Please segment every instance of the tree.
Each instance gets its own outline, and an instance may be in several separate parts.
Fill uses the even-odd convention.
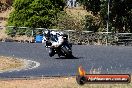
[[[35,27],[39,27],[48,28],[52,27],[54,25],[53,22],[53,21],[57,19],[56,18],[57,13],[59,13],[62,9],[63,11],[64,5],[64,1],[62,0],[15,0],[13,4],[14,10],[10,15],[8,22],[8,25],[19,26]]]
[[[13,4],[14,10],[10,15],[8,21],[8,26],[14,26],[18,27],[23,26],[33,28],[51,28],[55,25],[57,24],[54,23],[57,18],[57,14],[59,14],[63,9],[65,5],[64,0],[15,0]],[[28,30],[18,30],[15,32],[17,32],[16,34],[22,35],[26,34],[26,31]],[[9,34],[12,32],[8,33]]]
[[[132,1],[130,0],[110,0],[110,8],[109,13],[110,11],[109,16],[109,30],[113,29],[112,28],[113,26],[115,30],[113,31],[115,32],[132,32],[132,19],[131,21],[132,17]],[[108,0],[101,0],[101,5],[100,16],[104,27],[106,27],[106,22],[108,19],[108,12],[107,14],[108,10]]]
[[[120,32],[131,32],[132,29],[131,28],[132,26],[130,22],[132,22],[131,18],[132,12],[131,14],[132,9],[131,4],[132,6],[132,0],[130,3],[130,0],[111,0],[111,7],[110,11],[111,9],[110,17],[110,21],[113,27],[117,28],[116,29],[115,31]]]
[[[100,0],[79,0],[77,1],[84,5],[85,9],[88,11],[92,11],[93,13],[93,15],[97,15],[100,10],[100,6],[101,4]]]
[[[99,20],[95,17],[90,15],[86,15],[85,18],[85,23],[84,30],[90,31],[97,32],[99,28],[100,22],[97,21]]]

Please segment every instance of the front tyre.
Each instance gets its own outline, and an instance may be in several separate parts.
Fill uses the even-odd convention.
[[[49,55],[51,57],[55,55],[55,52],[53,48],[50,48]]]

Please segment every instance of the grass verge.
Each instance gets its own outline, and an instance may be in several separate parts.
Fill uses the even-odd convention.
[[[11,57],[0,56],[0,72],[7,71],[12,69],[16,69],[17,67],[17,69],[21,68],[24,64],[24,62],[18,59]]]
[[[48,78],[50,77],[46,78],[32,79],[13,80],[4,80],[2,81],[1,79],[0,84],[0,88],[132,88],[132,83],[126,84],[86,84],[82,86],[77,84],[76,79],[75,77],[57,77],[53,78],[55,77]]]

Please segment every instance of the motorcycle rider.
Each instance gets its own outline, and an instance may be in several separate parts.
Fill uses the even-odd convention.
[[[54,48],[56,48],[60,46],[63,42],[64,41],[63,37],[63,33],[62,32],[58,32],[47,30],[44,32],[44,36],[42,42],[42,43],[46,43],[46,46],[50,46],[49,56],[51,57],[54,56],[55,52],[54,53]]]

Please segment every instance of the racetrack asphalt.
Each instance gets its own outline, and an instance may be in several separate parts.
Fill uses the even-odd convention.
[[[0,55],[5,56],[10,56],[35,61],[40,63],[40,66],[36,68],[25,70],[16,71],[0,73],[0,78],[11,78],[24,77],[28,77],[51,76],[66,76],[77,75],[78,69],[79,66],[81,65],[86,71],[88,74],[91,70],[95,69],[102,73],[132,73],[132,47],[130,46],[103,46],[85,45],[73,45],[73,55],[77,58],[68,58],[66,59],[62,58],[58,58],[57,54],[53,57],[49,57],[48,54],[48,49],[45,48],[44,44],[38,43],[24,43],[6,42],[0,42]]]

